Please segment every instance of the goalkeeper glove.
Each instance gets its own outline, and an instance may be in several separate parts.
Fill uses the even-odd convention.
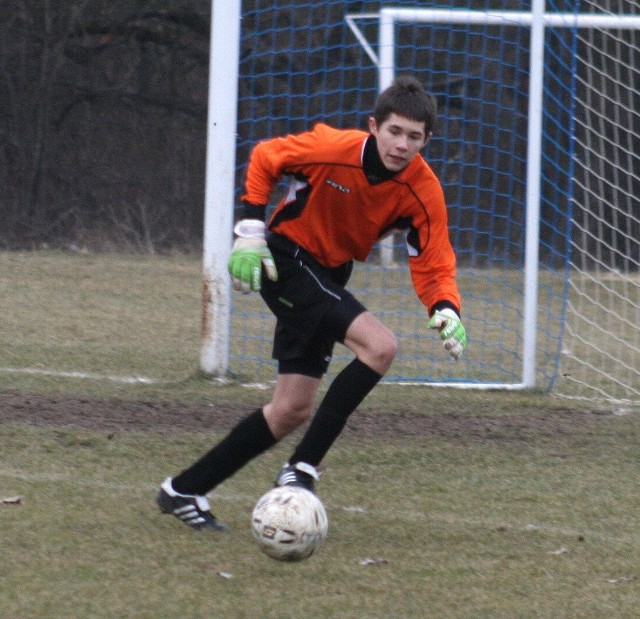
[[[428,328],[437,329],[442,340],[444,340],[444,347],[455,360],[458,360],[466,348],[467,342],[466,330],[456,312],[450,308],[446,308],[435,312],[429,321]]]
[[[278,277],[276,266],[265,239],[265,223],[259,220],[245,219],[238,222],[233,230],[237,237],[232,248],[231,254],[228,263],[228,269],[232,279],[234,289],[239,290],[244,294],[261,289],[263,266],[270,281],[277,281]]]

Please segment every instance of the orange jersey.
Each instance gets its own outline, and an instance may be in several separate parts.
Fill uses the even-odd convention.
[[[339,130],[319,123],[312,131],[264,141],[255,146],[249,162],[243,201],[256,205],[266,205],[276,184],[285,174],[293,177],[289,192],[278,205],[269,222],[270,230],[282,234],[305,249],[326,267],[335,267],[351,260],[365,260],[380,237],[393,229],[408,229],[409,264],[414,287],[418,296],[430,312],[437,302],[448,301],[460,309],[460,297],[455,280],[456,261],[449,237],[446,206],[440,181],[422,157],[416,155],[405,169],[385,181],[372,183],[367,177],[363,165],[363,153],[369,134],[359,130]]]

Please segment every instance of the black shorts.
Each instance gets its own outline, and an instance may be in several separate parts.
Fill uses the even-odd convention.
[[[267,242],[274,258],[278,272],[278,282],[272,282],[263,276],[261,295],[277,319],[274,338],[273,357],[279,361],[279,373],[295,373],[319,378],[327,371],[335,342],[344,342],[347,329],[358,315],[367,310],[351,293],[344,288],[351,274],[353,263],[349,262],[336,268],[326,268],[321,265],[303,249],[282,235],[268,233]]]

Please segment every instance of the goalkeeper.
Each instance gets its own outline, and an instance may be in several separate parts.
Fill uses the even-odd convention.
[[[460,298],[455,279],[455,256],[449,239],[446,208],[441,184],[420,153],[430,139],[437,114],[435,100],[413,76],[399,76],[391,86],[379,95],[366,132],[353,129],[339,130],[320,123],[306,133],[267,140],[256,145],[250,158],[239,220],[234,229],[236,238],[228,265],[234,287],[244,293],[259,292],[277,319],[272,355],[278,361],[278,375],[271,401],[244,418],[224,439],[190,467],[163,482],[157,498],[160,507],[194,528],[225,529],[212,514],[205,494],[312,417],[316,394],[330,361],[335,342],[343,343],[356,357],[334,379],[301,440],[276,479],[276,485],[294,484],[314,490],[317,468],[344,427],[348,417],[387,372],[397,352],[396,336],[345,289],[354,260],[364,261],[377,241],[394,230],[405,230],[412,283],[429,316],[426,326],[438,331],[450,355],[457,360],[466,346],[466,332],[460,320]],[[291,177],[291,187],[265,226],[266,208],[275,185],[284,176]]]

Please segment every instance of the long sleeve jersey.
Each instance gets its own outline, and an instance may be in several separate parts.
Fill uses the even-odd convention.
[[[416,293],[431,314],[436,304],[450,304],[460,312],[460,297],[455,279],[456,261],[449,237],[446,206],[441,185],[435,174],[421,156],[415,156],[406,168],[394,175],[388,174],[376,177],[366,173],[364,162],[366,143],[376,138],[360,130],[340,130],[319,123],[309,132],[263,141],[254,147],[248,166],[243,202],[259,206],[266,205],[275,186],[283,176],[292,176],[289,193],[279,203],[269,222],[269,229],[285,236],[306,250],[321,264],[327,267],[335,267],[351,260],[365,260],[378,240],[391,230],[408,230],[407,243],[411,276]]]

